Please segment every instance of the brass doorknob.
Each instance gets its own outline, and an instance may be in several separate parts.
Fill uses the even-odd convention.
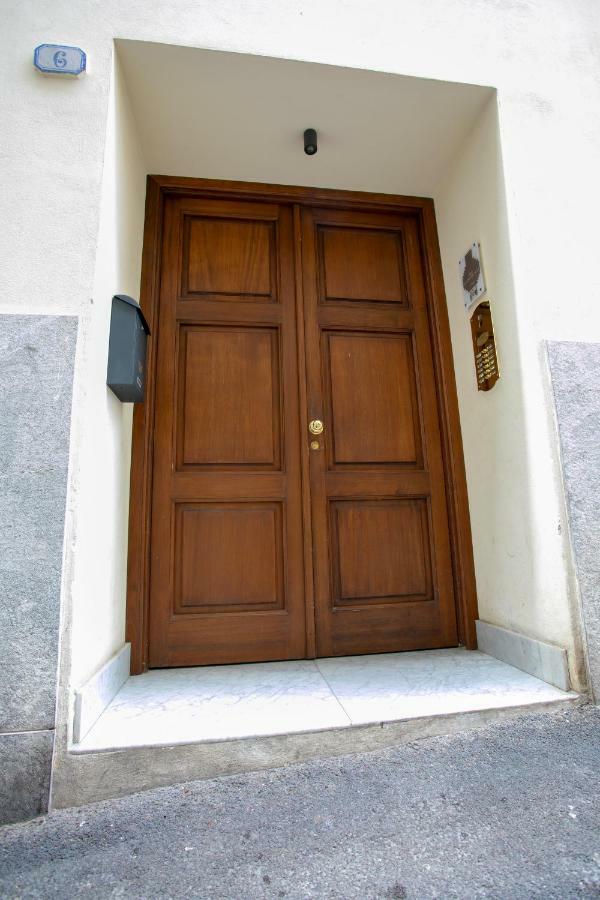
[[[310,432],[315,435],[318,435],[322,433],[324,429],[323,421],[316,419],[310,422],[308,427]]]

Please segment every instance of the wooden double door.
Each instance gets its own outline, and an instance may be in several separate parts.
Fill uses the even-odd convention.
[[[445,482],[420,230],[411,211],[380,211],[254,199],[196,196],[168,196],[163,219],[156,359],[150,553],[149,666],[178,666],[382,652],[457,645],[457,631]]]

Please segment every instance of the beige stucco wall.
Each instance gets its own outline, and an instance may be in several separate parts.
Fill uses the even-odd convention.
[[[129,478],[131,447],[132,404],[122,404],[106,386],[107,354],[112,295],[120,292],[139,299],[139,293],[146,182],[146,166],[117,56],[112,59],[113,74],[108,103],[98,235],[93,284],[90,298],[81,311],[81,334],[76,390],[72,467],[71,516],[71,545],[72,577],[65,586],[70,593],[72,655],[70,682],[75,687],[83,682],[122,645],[124,637]]]
[[[518,221],[507,206],[507,192],[501,143],[501,117],[496,98],[489,102],[437,186],[435,200],[451,331],[468,486],[480,619],[568,648],[572,678],[581,686],[584,666],[578,645],[580,620],[577,598],[570,574],[569,548],[553,423],[546,393],[546,372],[532,314],[532,303],[515,278],[511,248],[518,242]],[[480,240],[487,290],[485,299],[490,301],[498,350],[501,378],[490,393],[477,391],[471,339],[470,314],[464,308],[457,261],[473,239]]]
[[[597,161],[600,156],[600,26],[596,0],[522,0],[509,4],[487,0],[376,0],[367,7],[362,0],[291,2],[200,2],[143,0],[69,3],[64,0],[6,3],[1,11],[11,35],[10,48],[0,58],[4,147],[0,175],[0,257],[4,260],[0,312],[75,312],[82,320],[77,366],[63,597],[64,667],[73,686],[97,669],[122,639],[128,418],[104,385],[110,295],[119,290],[137,295],[144,164],[133,121],[119,88],[111,98],[114,38],[128,38],[275,56],[424,77],[492,85],[498,91],[499,131],[488,110],[435,191],[443,249],[473,516],[476,561],[483,617],[567,646],[577,678],[577,606],[570,581],[556,452],[541,343],[544,338],[600,340],[599,288],[594,216],[600,195]],[[481,239],[498,333],[503,380],[489,398],[475,395],[467,327],[453,272],[457,253],[475,238]],[[88,74],[76,80],[40,76],[30,65],[34,47],[45,41],[79,45],[88,53]],[[503,174],[508,206],[503,207],[499,171]],[[501,137],[502,166],[497,162]]]

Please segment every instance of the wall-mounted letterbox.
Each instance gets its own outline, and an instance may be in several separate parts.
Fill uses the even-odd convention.
[[[138,303],[132,298],[126,295],[114,295],[112,301],[107,374],[107,384],[119,399],[124,402],[140,402],[144,401],[146,349],[147,340],[150,330]]]

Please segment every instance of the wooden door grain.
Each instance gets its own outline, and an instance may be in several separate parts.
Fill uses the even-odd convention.
[[[151,177],[145,243],[143,305],[152,322],[147,403],[136,409],[131,493],[128,622],[134,672],[150,667],[229,663],[443,647],[457,645],[456,599],[460,604],[462,641],[474,647],[475,593],[463,464],[447,324],[431,201],[311,189]],[[314,418],[324,422],[323,434],[312,435],[307,427]]]
[[[292,209],[278,204],[190,198],[169,198],[164,215],[156,377],[150,587],[150,667],[297,658],[305,655],[304,579],[293,228]]]
[[[457,644],[457,634],[444,474],[428,318],[418,232],[413,216],[392,213],[308,208],[303,211],[302,244],[308,411],[304,439],[309,441],[308,420],[323,420],[324,434],[311,443],[310,460],[317,655],[326,656],[451,646]]]

